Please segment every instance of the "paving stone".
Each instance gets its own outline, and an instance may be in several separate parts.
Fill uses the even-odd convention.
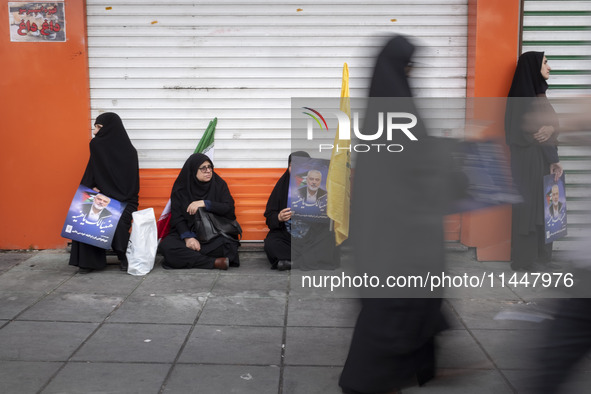
[[[169,364],[110,363],[109,363],[68,362],[42,393],[47,394],[76,393],[97,393],[130,394],[158,393],[170,368]]]
[[[20,321],[14,321],[0,329],[0,360],[45,361],[66,361],[82,343],[96,328],[99,324],[93,323],[36,322]]]
[[[113,314],[108,321],[113,322],[140,323],[186,324],[193,324],[202,307],[202,301],[197,297],[193,295],[183,294],[174,294],[162,296],[158,295],[136,295],[134,292]]]
[[[74,356],[73,360],[80,361],[147,362],[170,363],[174,361],[190,329],[190,325],[141,324],[132,324],[110,323],[102,326],[82,347]]]
[[[535,302],[546,299],[561,299],[575,297],[563,283],[560,283],[556,289],[553,284],[550,288],[537,284],[534,288],[532,284],[527,287],[524,285],[516,287],[517,286],[511,286],[512,291],[522,299],[529,302]],[[586,298],[589,294],[585,290]],[[551,280],[555,281],[558,279],[553,279]]]
[[[287,327],[287,333],[285,359],[285,365],[297,365],[320,366],[324,365],[333,366],[340,366],[344,365],[349,348],[353,331],[351,328],[330,328],[308,327]]]
[[[134,292],[134,295],[150,295],[152,294],[160,296],[165,295],[176,295],[180,294],[204,297],[208,295],[218,277],[217,272],[213,273],[208,270],[158,270],[151,273],[146,277]]]
[[[282,297],[268,297],[262,298],[240,297],[209,297],[202,313],[199,318],[199,324],[221,325],[272,326],[283,326],[285,321],[286,298]]]
[[[247,365],[243,366],[229,365],[210,365],[176,364],[163,392],[168,394],[184,394],[188,393],[203,394],[237,393],[244,394],[278,394],[280,368],[276,366],[257,366]]]
[[[360,310],[360,301],[356,299],[339,299],[311,298],[289,297],[288,320],[288,326],[330,327],[354,327],[358,315]]]
[[[122,297],[92,294],[62,293],[53,293],[44,298],[18,317],[18,320],[44,320],[48,321],[81,322],[101,322],[123,301]]]
[[[71,274],[52,271],[34,270],[17,270],[11,269],[11,270],[0,275],[0,290],[3,292],[21,292],[25,291],[30,292],[51,292],[67,280],[71,275]]]
[[[211,293],[217,296],[240,297],[275,297],[286,296],[288,278],[280,276],[230,275],[221,275]]]
[[[139,285],[143,278],[129,275],[122,272],[118,271],[96,271],[86,274],[76,274],[54,291],[61,293],[99,294],[106,295],[116,295],[129,294]]]
[[[283,327],[260,327],[196,325],[179,359],[180,363],[204,363],[258,365],[279,365],[281,361]]]
[[[531,330],[494,330],[472,330],[472,333],[486,352],[494,360],[499,369],[531,369],[535,367],[534,359],[537,345],[537,336],[533,334]]]
[[[71,275],[77,272],[77,267],[68,266],[70,255],[64,251],[54,250],[44,250],[46,251],[41,251],[30,256],[31,257],[19,263],[12,269],[15,270],[24,271],[41,270],[65,272]]]
[[[459,369],[455,370],[445,369],[440,369],[434,379],[428,382],[423,386],[419,387],[418,385],[403,389],[403,394],[449,394],[468,393],[491,394],[514,394],[511,385],[506,382],[498,371],[494,370],[469,370]]]
[[[527,310],[523,302],[511,300],[504,301],[496,300],[489,300],[477,298],[471,298],[467,299],[451,299],[447,301],[458,315],[465,326],[470,329],[506,329],[535,330],[539,329],[539,324],[531,320],[540,318],[541,314],[524,314]]]
[[[466,330],[447,330],[438,335],[436,339],[437,349],[437,365],[441,368],[468,369],[491,369],[495,367],[490,360],[480,347],[479,345]]]
[[[338,381],[343,367],[316,367],[294,366],[286,366],[284,371],[283,382],[283,394],[341,394],[342,392],[338,385]]]
[[[63,362],[46,362],[24,361],[0,361],[0,391],[7,394],[14,393],[36,393],[40,390],[63,364]]]
[[[560,393],[569,394],[588,393],[591,386],[591,372],[578,370],[574,369],[566,378],[560,387]],[[538,381],[540,374],[544,374],[546,370],[536,371],[512,370],[502,370],[503,374],[506,376],[510,383],[516,390],[516,392],[525,392],[532,383]]]
[[[8,271],[19,265],[20,263],[24,262],[40,252],[34,251],[0,251],[0,274]]]
[[[30,291],[26,292],[20,291],[0,291],[0,319],[14,319],[18,314],[22,312],[45,296],[45,292],[35,291]]]

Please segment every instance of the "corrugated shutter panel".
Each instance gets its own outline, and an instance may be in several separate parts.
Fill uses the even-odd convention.
[[[349,63],[351,96],[365,97],[375,57],[384,38],[397,33],[414,36],[426,48],[418,52],[417,67],[413,73],[415,93],[419,96],[448,97],[464,97],[466,85],[467,0],[438,0],[376,1],[340,0],[337,5],[329,1],[211,0],[207,1],[179,0],[152,2],[141,0],[107,1],[87,0],[88,35],[92,117],[103,111],[114,111],[120,114],[139,153],[141,168],[179,168],[194,148],[211,118],[217,117],[215,165],[222,168],[268,168],[283,167],[290,148],[290,97],[339,97],[343,62]]]
[[[544,51],[552,69],[549,81],[549,89],[547,94],[549,98],[567,98],[591,94],[591,74],[590,70],[591,48],[591,1],[569,1],[525,0],[524,5],[523,42],[523,51]],[[558,147],[561,161],[566,171],[567,189],[567,200],[569,235],[554,244],[554,249],[561,251],[572,249],[575,242],[581,238],[584,229],[590,226],[589,210],[591,203],[591,160],[588,149],[565,144]],[[556,109],[560,113],[560,104]]]

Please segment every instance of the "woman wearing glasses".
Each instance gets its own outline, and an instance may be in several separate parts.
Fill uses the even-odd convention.
[[[206,243],[198,241],[193,230],[194,216],[200,208],[231,220],[235,219],[235,211],[234,202],[226,182],[214,172],[213,162],[205,155],[197,152],[188,158],[174,183],[171,195],[171,233],[160,242],[160,251],[164,257],[162,265],[165,269],[187,269],[194,268],[227,270],[229,266],[239,266],[238,248],[239,242],[220,235]]]

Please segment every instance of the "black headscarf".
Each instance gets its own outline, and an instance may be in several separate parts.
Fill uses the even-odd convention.
[[[404,36],[396,36],[388,41],[380,53],[376,61],[369,93],[369,97],[411,97],[411,92],[406,74],[407,67],[409,67],[412,56],[415,50],[415,46]]]
[[[193,201],[208,200],[212,203],[212,212],[228,217],[230,219],[235,219],[234,208],[234,201],[230,194],[227,184],[212,168],[212,179],[208,182],[203,182],[198,180],[196,176],[199,168],[205,161],[210,162],[213,168],[213,163],[206,154],[198,153],[190,155],[184,164],[173,186],[171,194],[171,229],[176,229],[181,233],[188,230],[193,221],[191,215],[186,210]]]
[[[364,128],[368,134],[378,129],[378,113],[397,112],[406,112],[416,115],[418,119],[417,125],[411,129],[416,138],[426,137],[427,133],[421,120],[413,100],[407,74],[411,65],[412,57],[415,51],[415,47],[406,36],[399,35],[392,38],[386,43],[378,56],[375,64],[369,92],[369,97]],[[384,132],[378,142],[389,144],[399,142],[405,145],[405,149],[415,147],[402,132],[398,131],[393,136],[393,140],[386,141],[386,133]]]
[[[506,143],[510,145],[525,146],[538,145],[532,134],[542,125],[525,118],[525,114],[538,113],[547,113],[544,115],[553,115],[554,111],[552,107],[545,97],[545,93],[548,88],[548,84],[541,74],[541,70],[544,56],[544,52],[535,52],[531,51],[522,54],[519,58],[514,75],[511,87],[509,91],[505,114],[505,129]],[[552,119],[548,122],[547,118],[543,123],[549,122],[558,128],[557,119]],[[554,157],[555,153],[550,156]]]
[[[268,200],[264,215],[266,218],[266,223],[270,230],[283,229],[285,225],[279,221],[277,216],[280,211],[287,207],[288,196],[290,176],[289,167],[293,156],[304,157],[310,157],[308,153],[304,151],[296,151],[289,155],[288,162],[288,168],[277,182]]]
[[[102,126],[90,143],[90,157],[84,174],[81,183],[90,188],[96,187],[104,194],[123,202],[138,202],[139,186],[139,169],[137,152],[130,140],[120,118],[117,114],[109,112],[99,115],[94,122]]]
[[[522,54],[519,58],[514,75],[511,87],[509,92],[508,97],[536,97],[537,95],[545,93],[548,88],[548,84],[541,74],[541,69],[545,52],[537,52],[531,51]]]

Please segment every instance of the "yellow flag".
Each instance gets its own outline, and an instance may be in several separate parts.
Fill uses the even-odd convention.
[[[351,165],[350,156],[350,140],[345,140],[339,139],[339,130],[337,129],[327,177],[327,190],[328,194],[327,209],[327,213],[330,219],[334,220],[334,227],[336,244],[339,245],[348,238],[349,230],[350,188],[350,169]],[[350,119],[351,115],[349,92],[349,73],[347,63],[344,63],[342,81],[340,108]]]

